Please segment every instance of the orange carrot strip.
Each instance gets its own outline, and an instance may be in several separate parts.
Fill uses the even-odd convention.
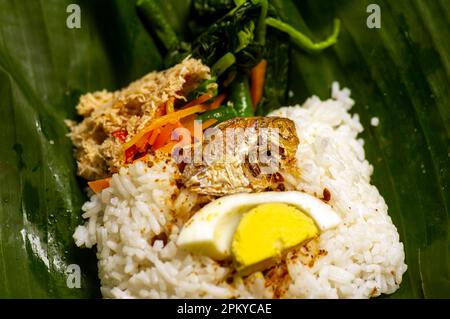
[[[217,121],[217,119],[209,119],[203,122],[202,121],[202,126],[200,131],[199,129],[196,133],[193,127],[192,130],[191,134],[194,138],[194,141],[199,141],[203,140],[203,131],[215,124]]]
[[[196,119],[197,118],[197,114],[193,114],[191,115],[186,117],[180,120],[180,123],[184,126],[188,123],[190,123]]]
[[[126,150],[132,146],[136,144],[137,141],[143,136],[149,132],[166,124],[171,122],[176,121],[193,114],[206,111],[207,107],[203,105],[197,105],[181,110],[173,112],[164,116],[159,117],[154,120],[146,127],[138,133],[127,142],[123,144],[123,149]]]
[[[182,107],[181,110],[186,109],[195,105],[202,104],[209,100],[213,97],[212,93],[209,93],[209,92],[202,95],[196,99],[193,100],[187,104]]]
[[[171,153],[173,151],[173,147],[178,145],[178,146],[182,147],[191,144],[192,140],[190,132],[185,128],[183,127],[179,127],[174,130],[177,136],[177,141],[171,141],[162,147],[158,149],[158,151],[162,151],[167,153]]]
[[[194,133],[194,121],[196,120],[197,116],[196,114],[189,116],[185,118],[181,121],[181,125],[188,130],[191,134],[192,137]]]
[[[210,104],[209,105],[209,109],[215,109],[219,107],[223,102],[226,98],[228,96],[224,93],[218,95],[216,99]]]
[[[164,104],[162,104],[157,107],[157,108],[154,116],[156,117],[160,117],[165,115],[166,113],[166,105]]]
[[[152,145],[156,142],[155,141],[157,138],[161,131],[158,127],[157,129],[153,130],[148,142],[149,142],[150,145]]]
[[[266,69],[267,65],[267,60],[263,59],[256,65],[256,66],[252,68],[251,73],[251,96],[253,104],[255,110],[257,106],[261,99],[263,95],[264,86]]]
[[[178,123],[172,124],[170,123],[166,125],[162,128],[160,133],[157,138],[153,144],[153,147],[155,150],[163,146],[168,142],[171,140],[172,131],[179,127],[181,127],[181,125],[178,121]]]
[[[204,130],[213,125],[217,122],[217,119],[210,119],[206,120],[206,121],[202,123],[202,130]]]
[[[110,186],[110,184],[111,178],[105,178],[103,179],[96,180],[94,181],[90,181],[88,182],[88,186],[96,193],[98,193],[102,191],[104,189]]]
[[[191,133],[194,138],[194,141],[199,141],[203,140],[203,135],[204,137],[203,131],[215,124],[217,121],[217,119],[208,119],[202,123],[202,128],[200,131],[196,132],[197,134],[194,133],[194,129],[192,129],[192,133]]]
[[[143,152],[145,149],[145,147],[148,143],[148,141],[152,133],[153,132],[149,132],[143,136],[137,141],[135,145],[137,149],[139,152]]]

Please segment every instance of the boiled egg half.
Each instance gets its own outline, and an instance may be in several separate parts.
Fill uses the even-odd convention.
[[[217,260],[233,259],[237,270],[243,273],[248,273],[266,263],[287,249],[297,246],[319,234],[319,233],[337,226],[341,220],[338,214],[329,205],[314,197],[305,193],[294,191],[281,192],[244,193],[225,196],[215,200],[205,206],[193,215],[182,228],[177,243],[179,247],[187,251],[207,256]]]

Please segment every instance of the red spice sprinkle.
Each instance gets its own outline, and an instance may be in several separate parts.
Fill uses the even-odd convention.
[[[138,153],[137,149],[135,145],[133,145],[125,151],[125,163],[128,163],[126,164],[133,162],[133,160],[134,156]]]
[[[111,135],[118,139],[121,143],[124,143],[128,135],[128,131],[125,129],[119,129],[111,133]]]
[[[327,202],[331,199],[331,195],[330,191],[326,188],[324,188],[323,191],[323,197],[322,199]]]

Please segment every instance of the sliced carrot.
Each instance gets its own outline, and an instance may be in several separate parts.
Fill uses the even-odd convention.
[[[143,136],[137,141],[135,145],[138,151],[140,152],[144,152],[145,150],[145,148],[148,143],[148,141],[152,133],[153,132],[149,132]]]
[[[164,104],[162,104],[157,107],[157,108],[154,116],[156,117],[160,117],[165,115],[166,113],[166,105]]]
[[[205,103],[213,97],[213,94],[209,92],[208,92],[193,100],[185,105],[181,108],[183,110],[191,107],[197,105]]]
[[[210,119],[206,120],[206,121],[202,123],[202,130],[204,130],[213,125],[217,122],[217,119]]]
[[[193,128],[192,133],[191,133],[194,138],[194,141],[199,141],[203,140],[203,131],[215,124],[217,121],[217,119],[209,119],[203,122],[202,121],[201,129],[196,131]]]
[[[228,96],[224,93],[218,95],[214,101],[210,104],[209,105],[209,109],[215,109],[219,107],[223,102],[226,98]]]
[[[203,139],[203,131],[215,124],[217,121],[217,119],[208,119],[202,123],[201,129],[196,131],[193,128],[191,134],[194,137],[194,141],[202,141]]]
[[[183,147],[191,144],[192,140],[190,132],[185,128],[183,127],[179,127],[174,130],[177,136],[177,141],[169,141],[167,144],[157,150],[167,153],[171,153],[173,150],[174,146],[178,146]]]
[[[189,132],[191,137],[191,141],[193,137],[193,141],[200,140],[202,136],[202,129],[196,131],[195,128],[196,124],[194,119],[188,126],[185,126],[185,127]]]
[[[196,120],[197,116],[198,115],[194,114],[185,118],[181,121],[181,125],[188,130],[191,134],[193,137],[194,131],[194,121]]]
[[[188,123],[190,123],[194,121],[197,117],[197,114],[193,114],[191,115],[186,117],[180,120],[180,123],[184,126]]]
[[[170,123],[161,128],[161,131],[157,138],[153,144],[153,149],[157,149],[165,145],[166,143],[171,141],[171,137],[172,133],[176,128],[181,127],[181,125],[178,121],[178,123],[172,124]]]
[[[267,60],[263,59],[256,65],[256,66],[252,68],[251,73],[251,96],[253,104],[255,110],[257,106],[261,99],[263,95],[264,86],[266,69],[267,65]]]
[[[96,193],[98,193],[102,191],[104,189],[110,186],[110,184],[111,178],[105,178],[103,179],[96,180],[94,181],[90,181],[88,182],[88,186]]]
[[[196,126],[200,126],[202,124],[195,124],[198,122],[195,122],[196,118],[194,118],[190,121],[185,123],[184,122],[182,123],[183,127],[189,131],[191,137],[192,137],[195,139],[200,140],[202,137],[202,132],[203,128],[197,129],[197,133],[196,130]],[[196,136],[196,132],[197,134],[199,136]]]
[[[146,127],[138,133],[127,142],[123,144],[123,149],[126,150],[132,146],[136,144],[136,142],[140,140],[140,138],[149,132],[166,124],[172,122],[176,121],[193,114],[206,111],[207,107],[203,105],[196,105],[182,110],[176,111],[161,117],[159,117],[154,120]]]
[[[159,134],[160,134],[161,130],[162,129],[158,128],[154,130],[153,130],[150,137],[148,142],[149,142],[150,145],[153,145]]]

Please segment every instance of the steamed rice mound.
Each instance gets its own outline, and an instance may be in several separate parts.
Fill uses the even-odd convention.
[[[303,247],[289,252],[285,258],[271,269],[242,278],[233,276],[233,267],[225,263],[219,263],[207,257],[189,254],[177,248],[176,241],[182,226],[199,207],[197,196],[176,184],[180,173],[174,161],[159,154],[148,163],[136,162],[113,176],[111,186],[98,195],[94,195],[83,207],[86,223],[76,229],[74,236],[77,245],[91,248],[96,244],[102,295],[108,298],[293,298],[367,298],[393,292],[398,289],[406,269],[403,245],[387,211],[387,205],[375,186],[369,184],[373,168],[365,159],[362,140],[356,137],[364,130],[357,115],[348,113],[354,103],[347,88],[342,90],[333,83],[332,99],[322,101],[316,97],[309,98],[303,106],[283,107],[270,115],[285,116],[295,121],[300,142],[297,158],[301,176],[298,181],[297,189],[321,198],[326,194],[329,204],[342,216],[342,222],[337,228],[323,232],[320,236]]]

